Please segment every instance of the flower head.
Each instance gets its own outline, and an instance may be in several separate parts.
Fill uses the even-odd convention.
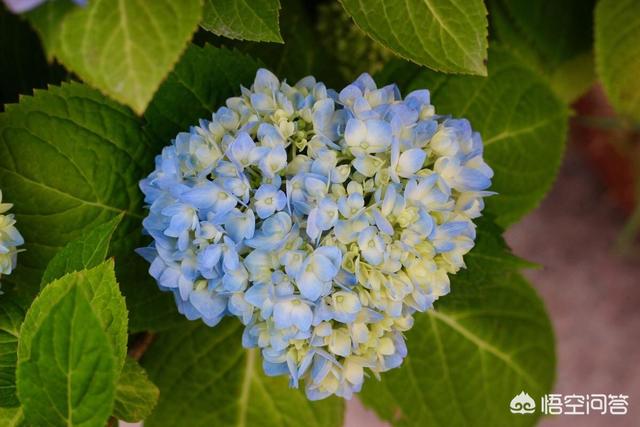
[[[18,251],[17,247],[25,243],[23,238],[15,226],[16,222],[13,215],[6,213],[11,209],[12,205],[7,203],[2,203],[2,193],[0,190],[0,280],[3,275],[10,275],[16,265]]]
[[[395,84],[379,88],[367,73],[339,92],[332,91],[310,76],[291,86],[266,70],[259,70],[251,89],[242,88],[240,97],[232,98],[208,120],[180,135],[156,158],[156,169],[140,184],[150,211],[143,225],[155,241],[142,251],[151,263],[150,272],[163,290],[173,292],[180,313],[213,326],[227,315],[237,316],[245,326],[243,345],[261,348],[267,375],[289,375],[293,387],[303,383],[309,399],[321,399],[333,394],[348,398],[362,387],[366,372],[379,373],[399,366],[407,353],[402,333],[412,326],[414,312],[428,310],[435,300],[449,292],[449,276],[464,266],[464,255],[473,247],[475,236],[474,218],[480,215],[493,173],[482,157],[482,140],[467,121],[436,115],[427,90],[412,91],[403,101]]]

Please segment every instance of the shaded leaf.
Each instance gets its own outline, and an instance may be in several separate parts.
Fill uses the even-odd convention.
[[[279,77],[293,83],[306,76],[312,75],[329,86],[334,87],[342,86],[346,83],[340,74],[336,70],[336,64],[332,52],[327,52],[326,48],[322,46],[319,33],[314,32],[314,19],[313,12],[309,10],[309,3],[302,0],[282,0],[282,12],[280,17],[282,36],[286,43],[235,42],[229,39],[210,37],[204,39],[217,45],[231,46],[244,52],[261,61],[265,66]]]
[[[396,57],[393,52],[371,38],[358,28],[338,1],[318,4],[317,11],[316,38],[320,44],[323,57],[325,61],[332,62],[333,73],[338,72],[343,80],[334,85],[340,87],[352,81],[363,72],[374,74],[383,69],[386,62]]]
[[[116,267],[117,275],[122,291],[126,298],[127,307],[129,311],[129,332],[133,333],[145,331],[157,331],[170,328],[184,318],[178,313],[172,293],[161,291],[153,278],[149,274],[149,264],[135,253],[130,253],[128,258],[124,257],[120,258]]]
[[[57,279],[68,273],[94,267],[103,262],[107,255],[112,235],[122,219],[123,213],[109,221],[91,230],[86,234],[68,244],[54,256],[45,269],[41,282],[41,288],[52,281]]]
[[[593,28],[593,8],[596,0],[559,0],[551,2],[543,2],[492,0],[489,4],[492,34],[503,46],[507,46],[512,54],[516,55],[535,70],[548,81],[551,87],[558,96],[567,102],[571,102],[586,91],[592,84],[595,76],[592,52]]]
[[[15,374],[17,362],[17,349],[19,334],[19,330],[25,315],[24,301],[21,301],[14,293],[6,293],[0,296],[0,407],[15,407],[20,405],[16,395],[16,383]]]
[[[301,390],[290,389],[284,377],[266,377],[262,371],[260,354],[255,349],[247,351],[241,347],[241,325],[236,319],[229,319],[212,329],[199,322],[182,322],[180,327],[160,333],[141,361],[150,377],[160,387],[160,399],[154,412],[145,422],[146,427],[163,426],[187,427],[208,426],[270,426],[297,427],[301,425],[312,427],[341,426],[344,404],[342,399],[333,398],[317,402],[309,402]]]
[[[213,112],[225,105],[226,98],[240,95],[240,85],[250,86],[260,64],[245,54],[223,48],[217,48],[206,44],[203,48],[192,44],[158,91],[145,114],[149,130],[157,137],[160,144],[167,145],[179,132],[186,131],[200,119],[210,119]]]
[[[116,393],[114,411],[114,415],[119,419],[130,422],[135,422],[143,420],[150,415],[157,402],[159,394],[159,390],[149,379],[144,369],[140,366],[136,360],[128,357],[125,362],[116,389]]]
[[[628,116],[636,121],[640,121],[640,56],[640,2],[633,0],[600,0],[596,8],[595,19],[595,47],[597,70],[606,92],[611,102],[617,111]]]

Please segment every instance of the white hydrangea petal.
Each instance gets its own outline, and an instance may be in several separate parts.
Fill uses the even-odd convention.
[[[360,146],[367,138],[368,133],[367,132],[368,127],[366,123],[358,119],[350,119],[347,123],[344,137],[347,145],[354,147],[355,146]]]
[[[398,161],[398,175],[405,178],[409,178],[413,176],[417,171],[421,169],[423,165],[426,158],[426,154],[423,149],[415,148],[406,151],[401,154]]]
[[[253,87],[256,91],[261,92],[272,92],[278,89],[280,83],[277,77],[270,71],[261,67],[256,73],[256,77],[254,81]]]

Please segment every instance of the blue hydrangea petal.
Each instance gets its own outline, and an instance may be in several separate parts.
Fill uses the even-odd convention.
[[[427,90],[416,90],[403,99],[395,83],[379,88],[368,73],[338,92],[309,76],[292,86],[262,68],[250,88],[242,88],[210,117],[180,134],[155,158],[155,170],[139,184],[150,212],[142,224],[154,243],[140,253],[151,263],[149,271],[161,289],[173,292],[179,312],[189,319],[200,319],[213,326],[225,316],[237,316],[244,325],[243,346],[260,348],[266,373],[289,376],[292,388],[304,384],[308,399],[322,399],[332,395],[349,398],[361,389],[366,375],[376,375],[400,365],[408,353],[402,335],[412,327],[414,312],[431,309],[434,301],[450,291],[449,275],[464,267],[464,257],[473,246],[477,231],[472,220],[481,215],[494,171],[484,162],[482,139],[467,120],[437,115]],[[12,248],[0,240],[0,268],[6,269],[2,256]]]

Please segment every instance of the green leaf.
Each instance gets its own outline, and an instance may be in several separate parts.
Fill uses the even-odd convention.
[[[26,241],[25,252],[21,253],[19,266],[8,279],[24,294],[35,294],[48,261],[69,242],[80,238],[101,224],[123,213],[122,222],[112,237],[110,253],[118,259],[118,277],[129,306],[132,330],[153,329],[169,326],[178,317],[172,297],[160,292],[147,273],[148,265],[143,259],[133,254],[133,250],[146,244],[139,228],[143,217],[142,198],[137,183],[152,170],[154,153],[159,150],[153,146],[143,130],[141,122],[130,110],[106,98],[96,91],[80,84],[73,83],[34,92],[35,96],[22,98],[20,104],[8,106],[7,111],[0,115],[0,187],[8,200],[12,200],[19,227]]]
[[[92,310],[106,332],[110,341],[117,364],[119,370],[124,363],[127,343],[127,311],[124,299],[121,294],[115,276],[113,260],[108,260],[94,268],[68,274],[61,278],[48,284],[36,299],[27,314],[37,326],[42,320],[43,316],[47,316],[47,311],[36,305],[36,301],[45,297],[48,303],[53,303],[75,287],[81,288],[87,301],[91,304]],[[20,343],[26,326],[22,325]],[[48,290],[51,286],[52,290]]]
[[[308,401],[301,390],[290,389],[284,377],[266,377],[262,371],[261,356],[257,350],[244,350],[241,345],[241,325],[236,319],[229,319],[212,329],[199,322],[183,322],[180,327],[159,334],[153,344],[143,357],[142,362],[150,376],[160,389],[160,399],[154,412],[145,422],[145,427],[164,426],[239,426],[324,427],[341,426],[344,404],[342,399],[333,398],[318,402]]]
[[[278,18],[280,7],[279,0],[253,0],[249,2],[245,0],[204,0],[203,19],[200,25],[207,30],[217,35],[234,39],[273,42],[283,42],[280,32]]]
[[[86,234],[68,244],[52,258],[46,268],[41,281],[41,288],[52,281],[57,279],[68,273],[94,267],[103,262],[107,255],[112,235],[122,219],[123,213],[109,221],[93,229]]]
[[[158,91],[145,114],[149,129],[157,137],[160,144],[167,145],[179,132],[186,131],[201,118],[209,119],[214,111],[223,106],[228,97],[240,95],[240,85],[248,86],[253,82],[259,63],[243,53],[209,45],[202,47],[191,45],[187,50],[181,60]]]
[[[201,19],[202,9],[202,0],[185,0],[178,2],[170,0],[91,0],[85,7],[77,8],[65,15],[57,34],[58,39],[53,45],[54,55],[67,67],[87,82],[116,100],[129,106],[141,115],[157,89],[178,60]]]
[[[514,31],[520,31],[526,41],[547,64],[551,69],[583,53],[591,51],[593,36],[593,8],[596,2],[595,0],[558,0],[551,2],[532,2],[524,0],[492,0],[490,3],[491,11],[494,12],[494,6],[502,6],[503,11],[511,22]]]
[[[142,198],[137,187],[138,181],[152,165],[152,147],[142,130],[139,120],[127,109],[107,99],[94,90],[79,84],[73,83],[43,91],[37,90],[34,97],[23,97],[20,104],[8,106],[7,111],[0,115],[0,182],[7,199],[13,200],[16,217],[26,241],[26,251],[20,255],[20,265],[10,279],[22,284],[40,283],[41,275],[50,259],[66,244],[85,235],[87,231],[124,213],[121,230],[114,238],[115,254],[128,254],[131,244],[124,239],[142,220]]]
[[[67,276],[51,284],[55,290],[43,292],[49,302],[60,297],[72,287],[81,285],[84,295],[93,307],[94,312],[104,329],[108,334],[116,363],[116,369],[120,369],[123,363],[126,352],[127,336],[127,314],[124,300],[120,294],[115,278],[112,261],[108,261],[89,271],[84,271]],[[24,317],[24,303],[11,293],[0,296],[0,406],[14,406],[18,404],[15,395],[16,352],[19,335],[19,329]],[[45,311],[37,313],[31,308],[31,315],[35,322],[40,322],[41,317],[47,315]]]
[[[374,39],[391,49],[397,54],[418,64],[444,72],[486,75],[487,39],[487,12],[483,0],[372,0],[364,2],[360,0],[340,0],[345,9],[353,18],[356,24]]]
[[[129,311],[129,331],[133,333],[147,331],[160,331],[171,327],[182,320],[183,316],[177,311],[175,301],[171,293],[160,291],[156,282],[149,274],[149,264],[134,253],[130,253],[128,258],[123,257],[118,258],[117,275],[122,291],[126,299],[127,307]]]
[[[516,256],[506,244],[502,236],[504,230],[495,223],[495,219],[489,214],[484,213],[483,216],[475,220],[477,239],[475,249],[468,254],[466,260],[471,259],[478,264],[491,265],[492,269],[511,270],[530,269],[539,267],[539,265]]]
[[[121,373],[116,389],[116,393],[114,411],[114,415],[119,419],[130,422],[135,422],[143,420],[150,415],[157,402],[159,394],[159,390],[149,379],[144,369],[140,366],[136,360],[128,357]]]
[[[490,426],[533,426],[540,414],[525,416],[511,414],[508,409],[511,399],[523,390],[530,394],[536,401],[551,390],[554,377],[555,363],[553,332],[542,302],[534,290],[506,259],[510,256],[503,242],[480,233],[475,247],[466,258],[468,268],[452,277],[452,292],[438,301],[434,310],[418,315],[414,326],[407,334],[408,355],[400,368],[383,374],[381,381],[370,380],[365,383],[361,396],[362,401],[394,426],[464,426],[480,424]]]
[[[467,76],[448,76],[423,70],[406,63],[390,65],[381,75],[382,81],[397,81],[405,93],[416,88],[427,88],[431,90],[432,100],[437,112],[469,119],[473,128],[481,133],[485,146],[485,158],[495,173],[491,189],[499,194],[487,199],[487,213],[494,215],[499,225],[505,226],[514,222],[536,207],[549,189],[555,178],[563,154],[567,128],[567,107],[553,95],[547,83],[505,50],[493,47],[490,51],[489,73],[487,78]]]
[[[640,2],[633,0],[600,0],[597,5],[595,15],[595,51],[597,70],[606,92],[611,102],[618,112],[627,115],[635,121],[640,121],[640,56]]]
[[[571,102],[581,95],[592,85],[595,76],[592,53],[593,27],[593,8],[596,0],[559,0],[551,2],[533,2],[522,0],[509,1],[501,0],[491,0],[489,4],[490,16],[493,36],[504,46],[508,46],[511,53],[518,56],[547,80],[556,94],[567,102]]]
[[[17,360],[17,350],[19,330],[25,315],[24,303],[12,293],[6,293],[0,296],[0,407],[14,407],[20,405],[16,395],[16,384],[15,375]]]
[[[101,314],[96,309],[102,302],[96,301],[92,304],[87,297],[91,272],[82,271],[68,276],[47,286],[28,311],[20,332],[17,378],[18,392],[28,423],[36,425],[103,426],[111,413],[115,394],[116,383],[120,368],[108,335],[103,329]]]

